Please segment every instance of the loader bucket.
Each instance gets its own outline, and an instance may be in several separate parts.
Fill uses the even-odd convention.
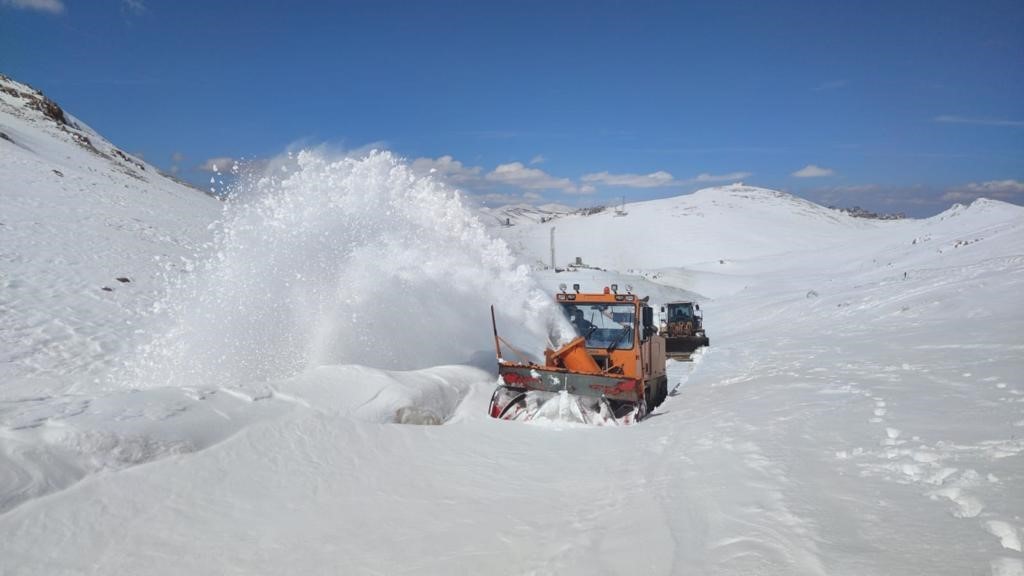
[[[688,356],[698,348],[703,345],[701,339],[691,336],[683,336],[679,337],[668,337],[666,340],[666,354],[670,357],[677,355],[684,355]]]

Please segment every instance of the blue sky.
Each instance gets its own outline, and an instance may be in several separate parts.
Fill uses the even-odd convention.
[[[591,205],[625,196],[627,201],[675,195],[733,180],[788,191],[821,203],[927,215],[981,195],[1024,204],[1024,4],[1020,0],[891,2],[387,1],[310,2],[105,0],[0,0],[0,71],[40,89],[119,146],[143,155],[149,162],[199,184],[210,178],[204,169],[215,158],[267,158],[299,143],[353,149],[374,145],[388,148],[491,204],[522,201]]]

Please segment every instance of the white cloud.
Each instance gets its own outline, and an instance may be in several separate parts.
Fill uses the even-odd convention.
[[[543,195],[534,192],[512,193],[491,192],[484,194],[473,195],[475,199],[486,204],[495,205],[530,204],[536,204],[543,200]]]
[[[578,188],[571,179],[555,177],[537,168],[528,167],[520,162],[499,165],[493,170],[485,174],[483,168],[476,166],[466,166],[449,154],[435,159],[429,158],[417,158],[410,164],[414,171],[421,174],[433,174],[448,183],[466,188],[468,192],[474,193],[484,201],[514,200],[519,202],[542,199],[538,193],[529,191],[548,190],[558,190],[569,194],[581,193],[585,194],[593,191],[592,187],[585,189]],[[523,194],[483,193],[488,188],[493,188],[496,184],[514,187],[527,191]],[[542,156],[536,156],[530,161],[536,163],[543,160]]]
[[[694,182],[701,183],[710,182],[733,181],[743,180],[753,174],[749,172],[735,172],[719,175],[715,175],[708,173],[702,173],[693,179]]]
[[[968,117],[953,115],[942,115],[932,118],[934,122],[942,123],[965,124],[1012,127],[1024,127],[1024,121],[1017,120],[997,119],[990,118]]]
[[[982,196],[981,194],[964,190],[952,190],[942,195],[941,200],[948,202],[966,202],[968,203]]]
[[[61,0],[2,0],[3,4],[14,8],[21,9],[34,10],[46,12],[53,14],[62,14],[66,8]]]
[[[146,12],[147,8],[142,0],[121,0],[122,10],[133,15],[140,15]]]
[[[180,173],[180,165],[185,159],[185,155],[179,151],[175,151],[171,156],[171,160],[172,164],[169,170],[172,175],[176,175]]]
[[[689,180],[679,180],[666,171],[659,171],[647,174],[613,174],[606,172],[591,173],[583,176],[580,181],[605,186],[615,186],[631,188],[647,188],[666,187],[696,183],[706,183],[730,181],[738,181],[753,175],[749,172],[735,172],[717,175],[708,173],[702,173]]]
[[[690,184],[742,180],[753,173],[743,171],[721,174],[702,173],[690,180],[679,180],[667,171],[657,171],[646,174],[598,172],[585,174],[577,180],[554,176],[539,168],[519,162],[502,164],[489,171],[477,166],[466,166],[449,154],[438,158],[417,158],[410,163],[413,170],[420,174],[433,174],[443,181],[459,187],[486,201],[496,201],[500,199],[533,200],[540,199],[540,194],[533,197],[526,194],[516,196],[495,190],[495,186],[507,186],[529,192],[551,190],[567,194],[584,195],[592,194],[604,187],[637,188],[660,188]],[[541,155],[536,155],[530,161],[531,165],[541,164],[546,159]]]
[[[675,185],[681,183],[666,171],[659,171],[647,174],[632,174],[628,173],[618,174],[612,174],[606,171],[587,174],[581,177],[582,182],[611,186],[634,188],[651,188]]]
[[[893,189],[884,189],[876,184],[857,184],[853,185],[831,186],[818,187],[808,191],[808,198],[824,205],[838,205],[848,207],[864,204],[868,204],[885,198],[887,194],[893,193]],[[896,190],[897,193],[910,191]]]
[[[839,80],[835,80],[824,82],[813,88],[814,91],[823,91],[834,90],[842,88],[849,84],[848,80],[843,79]]]
[[[804,178],[825,177],[834,175],[834,170],[817,166],[817,165],[810,164],[792,174],[793,177]]]
[[[199,170],[210,172],[222,172],[229,171],[235,162],[235,158],[223,156],[225,157],[215,157],[207,160],[199,166]]]
[[[539,169],[526,167],[519,162],[498,165],[492,172],[485,175],[486,181],[509,185],[528,190],[559,190],[563,192],[572,194],[581,192],[569,179],[554,177]]]
[[[1001,194],[1015,194],[1024,193],[1024,182],[1016,180],[1008,179],[1009,180],[989,181],[978,183],[971,182],[965,187],[969,190],[982,193]]]
[[[414,171],[421,174],[434,174],[450,184],[457,185],[463,185],[480,181],[480,174],[482,170],[480,167],[466,167],[461,162],[456,160],[449,154],[436,159],[426,158],[418,158],[413,161],[411,166]]]
[[[942,196],[942,200],[951,202],[970,201],[983,197],[1011,201],[1017,201],[1024,200],[1024,182],[1017,180],[1010,179],[1004,180],[969,183],[962,188],[948,191]]]
[[[877,184],[863,184],[861,185],[855,185],[839,186],[831,188],[830,190],[838,192],[848,192],[852,193],[863,192],[872,192],[881,189]]]

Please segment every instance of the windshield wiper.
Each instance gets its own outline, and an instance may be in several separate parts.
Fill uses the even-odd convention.
[[[609,346],[605,351],[610,352],[618,346],[618,345],[628,333],[632,330],[632,326],[624,327],[613,342]]]

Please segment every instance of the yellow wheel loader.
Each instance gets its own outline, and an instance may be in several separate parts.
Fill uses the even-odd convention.
[[[663,326],[661,332],[666,335],[666,349],[668,358],[689,360],[693,352],[701,347],[708,347],[710,343],[703,326],[703,316],[698,304],[688,301],[668,302],[661,308],[663,320]]]

